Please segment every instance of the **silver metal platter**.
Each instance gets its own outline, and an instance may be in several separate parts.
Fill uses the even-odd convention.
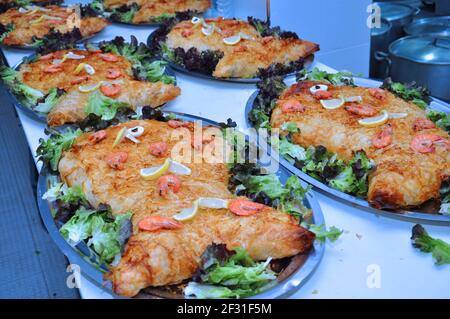
[[[101,289],[109,293],[115,298],[124,298],[113,293],[110,282],[105,282],[103,278],[104,273],[107,272],[107,267],[100,264],[92,253],[84,243],[79,244],[75,247],[70,246],[65,240],[59,232],[60,225],[56,224],[52,214],[57,207],[55,203],[51,203],[41,198],[50,186],[60,181],[59,176],[50,174],[44,167],[40,173],[37,186],[37,199],[40,215],[49,234],[58,247],[69,259],[72,263],[80,266],[82,274],[89,280]],[[266,299],[281,298],[286,298],[294,293],[303,286],[306,281],[311,277],[321,261],[326,246],[316,241],[313,248],[308,254],[296,255],[301,258],[301,262],[295,262],[296,269],[289,275],[272,288],[251,298],[262,298]],[[305,206],[313,211],[311,222],[318,225],[326,224],[320,207],[315,197],[314,192],[310,191],[306,195],[304,202]],[[219,126],[218,123],[203,118],[182,113],[174,113],[178,119],[189,121],[200,121],[205,125]],[[279,166],[277,173],[282,183],[286,181],[288,177],[292,175],[286,168]],[[154,296],[147,296],[141,298],[157,298]],[[302,182],[303,186],[307,187],[306,183]]]
[[[47,114],[35,111],[24,105],[20,101],[9,89],[6,85],[6,87],[8,92],[12,99],[14,104],[23,111],[28,116],[40,122],[47,123]],[[23,58],[21,62],[18,63],[13,67],[16,71],[20,70],[21,65],[29,61],[33,61],[38,55],[35,53],[31,55]],[[86,44],[88,44],[98,48],[98,43],[87,43],[85,44],[76,44],[76,48],[81,50],[86,49]],[[165,75],[171,76],[175,78],[175,85],[176,83],[176,75],[169,66],[166,66]],[[0,49],[0,60],[4,60],[7,66],[6,60],[2,51]],[[160,106],[163,107],[164,105]]]
[[[237,83],[248,84],[256,84],[261,79],[257,77],[251,78],[218,78],[211,75],[206,74],[198,72],[188,70],[183,66],[175,63],[162,57],[160,58],[167,61],[171,67],[173,69],[180,72],[199,78],[217,81]],[[314,61],[315,55],[311,55],[304,59],[304,64],[303,69],[310,69]],[[147,45],[150,46],[154,37],[154,33],[151,33],[147,40]],[[295,70],[297,71],[283,75],[283,77],[288,77],[293,75],[302,70]]]
[[[445,225],[450,225],[450,215],[446,215],[435,213],[428,213],[420,209],[414,210],[402,210],[392,211],[376,209],[369,204],[365,199],[344,193],[333,188],[310,176],[294,166],[282,157],[279,160],[280,164],[309,184],[322,193],[333,196],[337,200],[356,206],[367,212],[402,220],[418,223]],[[433,97],[430,106],[431,109],[443,112],[450,113],[450,105]],[[379,87],[383,82],[370,79],[354,77],[355,85],[369,87]],[[246,105],[245,113],[247,127],[253,127],[248,118],[249,111],[251,111],[259,93],[257,90],[250,97]],[[271,155],[277,151],[270,149]],[[289,83],[289,86],[295,82]]]

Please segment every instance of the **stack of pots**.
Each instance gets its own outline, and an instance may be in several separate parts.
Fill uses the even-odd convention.
[[[442,17],[419,19],[411,23],[404,27],[405,33],[409,35],[395,41],[389,46],[387,51],[383,51],[375,52],[375,56],[381,61],[377,63],[385,69],[385,74],[391,77],[394,81],[405,82],[410,82],[415,81],[420,85],[425,86],[430,90],[432,95],[446,101],[450,101],[450,16]]]
[[[420,9],[409,6],[402,3],[384,2],[375,2],[380,7],[382,22],[380,28],[372,28],[371,35],[371,47],[370,76],[373,78],[383,79],[387,77],[386,66],[377,61],[377,52],[387,52],[390,44],[394,41],[404,36],[403,27],[412,22],[414,18],[420,11]]]

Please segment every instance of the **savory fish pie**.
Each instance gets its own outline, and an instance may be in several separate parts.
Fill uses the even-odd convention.
[[[323,74],[319,78],[312,76],[278,91],[278,96],[272,96],[262,103],[270,109],[269,102],[274,106],[270,111],[270,119],[264,119],[266,124],[262,124],[261,108],[256,107],[249,115],[253,122],[281,130],[281,137],[279,149],[296,167],[313,176],[344,192],[366,197],[375,208],[393,209],[417,207],[430,200],[444,200],[445,195],[440,194],[441,186],[446,185],[450,172],[450,142],[448,132],[429,119],[429,113],[423,109],[424,101],[419,99],[419,91],[410,91],[405,101],[405,87],[395,94],[391,92],[392,86],[384,88],[374,88],[360,87],[339,81],[336,75],[325,78]],[[262,91],[269,92],[269,87],[275,88],[266,82],[259,85]],[[398,88],[400,84],[396,84],[393,88]]]
[[[182,284],[194,276],[197,282],[189,284],[185,294],[191,294],[194,290],[198,297],[244,296],[261,290],[254,290],[254,281],[266,284],[276,279],[275,273],[267,268],[271,259],[281,259],[308,252],[311,248],[315,237],[313,233],[299,225],[299,219],[281,209],[273,208],[276,202],[294,208],[301,209],[304,191],[295,175],[291,177],[289,189],[284,189],[275,175],[251,176],[258,171],[250,164],[235,166],[231,170],[227,163],[210,163],[190,160],[177,162],[178,148],[193,149],[205,149],[223,137],[207,135],[205,127],[197,140],[193,139],[194,123],[163,119],[159,121],[151,119],[130,121],[92,133],[72,133],[72,139],[60,136],[43,143],[38,151],[44,161],[51,160],[66,185],[65,197],[56,197],[53,189],[45,197],[68,201],[67,194],[74,194],[76,190],[95,209],[108,205],[114,218],[123,218],[131,214],[132,232],[119,259],[114,262],[106,278],[112,281],[114,293],[129,297],[136,296],[143,288]],[[79,235],[81,229],[89,229],[81,225],[94,212],[81,209],[61,228],[61,232],[73,245],[89,236]],[[244,187],[240,180],[251,180],[251,191],[262,195],[258,190],[259,184],[272,183],[272,192],[279,192],[271,203],[266,194],[263,203],[255,202],[245,197]],[[214,262],[210,259],[220,247],[216,245],[222,245],[228,250],[237,252],[229,266],[233,273],[222,273],[223,281],[207,272],[208,267],[215,265],[220,268],[225,265],[225,257],[222,251]],[[115,257],[107,251],[110,244],[97,242],[106,238],[90,234],[89,242],[101,256]],[[64,146],[60,161],[55,161],[52,149],[58,145]],[[200,285],[210,292],[199,293],[199,284],[205,280],[208,285]],[[252,276],[239,279],[238,273],[243,274],[248,270]],[[239,261],[244,250],[248,255],[242,265]],[[238,197],[230,184],[240,189]],[[218,290],[211,294],[215,285]],[[306,209],[305,214],[312,213]],[[265,263],[254,263],[269,260]]]
[[[19,101],[38,113],[47,114],[47,122],[49,126],[57,126],[69,123],[79,122],[92,113],[107,121],[113,119],[118,110],[124,108],[134,109],[144,106],[158,107],[175,98],[180,94],[180,89],[174,85],[174,78],[165,74],[165,62],[151,60],[151,54],[144,45],[137,46],[137,41],[131,44],[125,43],[121,37],[115,40],[102,43],[99,48],[73,49],[60,50],[40,55],[33,61],[21,65],[18,71],[4,68],[1,75],[13,94],[17,96]]]
[[[319,50],[319,45],[299,38],[295,33],[282,31],[278,27],[270,28],[262,21],[252,18],[245,21],[234,19],[215,18],[205,19],[194,17],[192,19],[183,21],[173,20],[172,24],[163,26],[153,34],[153,45],[159,47],[163,56],[175,63],[181,65],[189,70],[212,75],[217,78],[250,78],[255,77],[262,71],[266,70],[273,74],[285,74],[302,68],[304,59],[311,56]]]
[[[96,34],[105,28],[109,23],[106,19],[92,14],[92,12],[86,10],[77,5],[66,7],[51,5],[43,7],[31,5],[26,7],[12,8],[0,14],[0,38],[2,44],[10,46],[31,46],[39,43],[39,39],[45,38],[52,30],[63,34],[72,32],[74,30],[79,30],[80,35],[80,39]]]
[[[206,12],[211,6],[211,0],[178,0],[174,1],[168,0],[96,0],[91,5],[93,8],[102,13],[113,20],[135,24],[152,23],[157,23],[162,22],[175,16],[177,13],[190,11],[198,13]]]

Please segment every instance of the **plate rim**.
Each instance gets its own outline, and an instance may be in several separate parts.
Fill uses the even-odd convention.
[[[398,212],[377,209],[369,205],[368,201],[335,189],[315,179],[297,168],[281,156],[278,156],[279,163],[302,180],[314,187],[314,189],[322,193],[347,204],[355,205],[359,208],[370,213],[404,221],[443,226],[450,226],[450,216],[446,216],[442,214],[431,214],[402,210]],[[248,116],[259,93],[259,90],[255,90],[248,99],[245,108],[245,122],[248,128],[253,128],[253,126],[249,120]],[[436,98],[432,97],[432,103],[430,103],[430,108],[435,109],[436,105],[439,106],[436,110],[450,112],[450,104]],[[377,80],[361,77],[354,77],[355,83],[362,82],[370,83],[375,86],[379,86],[383,83]],[[278,153],[270,146],[270,153],[273,154]]]

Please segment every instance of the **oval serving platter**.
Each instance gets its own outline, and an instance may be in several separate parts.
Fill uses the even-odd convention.
[[[47,123],[47,115],[45,114],[31,109],[22,104],[18,98],[7,88],[8,93],[11,97],[13,99],[13,103],[26,114],[30,117],[38,121],[42,122]],[[21,65],[29,61],[33,61],[37,56],[36,52],[33,54],[22,59],[23,60],[12,67],[12,68],[17,71],[20,69]],[[175,85],[177,84],[175,72],[167,65],[164,73],[165,75],[173,77],[175,80]],[[77,44],[76,47],[78,49],[87,49],[86,46],[89,45],[98,48],[98,43],[88,43],[81,44]],[[5,65],[8,66],[7,61],[2,51],[0,50],[1,54],[0,58],[2,58],[6,62]],[[159,107],[163,107],[163,105]]]
[[[372,207],[365,199],[345,193],[333,188],[310,176],[294,166],[282,157],[279,157],[280,164],[309,184],[322,193],[329,195],[342,202],[356,206],[368,212],[388,217],[412,222],[429,224],[450,225],[450,215],[446,215],[435,213],[428,213],[421,210],[402,210],[394,211],[382,210]],[[450,113],[450,105],[445,102],[433,97],[430,105],[430,109],[443,112]],[[354,77],[354,81],[356,85],[370,87],[380,87],[382,82],[366,78]],[[259,92],[257,91],[250,96],[245,108],[246,123],[248,127],[253,127],[247,116],[252,109]],[[271,148],[269,153],[273,154],[277,152]],[[286,84],[290,85],[294,83],[290,81]]]
[[[83,241],[75,247],[70,246],[58,231],[61,225],[57,225],[53,218],[53,214],[56,209],[56,203],[51,203],[41,198],[49,187],[60,180],[58,176],[49,173],[45,166],[40,173],[37,186],[37,202],[41,218],[49,234],[58,247],[69,259],[72,264],[79,265],[82,273],[85,277],[99,288],[108,293],[115,298],[125,298],[118,295],[113,292],[111,282],[103,280],[103,275],[107,271],[107,267],[99,263],[96,257]],[[283,278],[277,285],[261,293],[250,298],[268,299],[279,298],[286,298],[294,293],[303,286],[306,281],[311,277],[320,263],[326,246],[316,240],[312,249],[308,254],[302,254],[292,257],[290,262],[280,274]],[[324,218],[320,206],[315,197],[314,192],[310,191],[306,195],[304,201],[305,206],[312,210],[311,222],[317,225],[325,224]],[[142,292],[134,298],[146,299],[163,298],[179,298],[180,294],[174,297],[170,292],[152,288],[148,288],[141,291]],[[187,121],[202,121],[203,125],[219,126],[219,123],[199,117],[182,113],[172,112],[165,112],[165,114],[173,114],[179,119]],[[276,174],[280,179],[282,183],[285,183],[288,177],[292,175],[286,168],[280,165]],[[302,181],[302,185],[306,188],[307,184]]]
[[[236,83],[247,84],[256,84],[261,79],[257,77],[251,78],[217,78],[211,75],[206,74],[198,72],[188,70],[183,66],[175,63],[162,57],[159,57],[164,60],[167,61],[171,68],[179,72],[193,76],[198,78],[216,81]],[[315,56],[314,54],[304,59],[304,64],[303,69],[309,70],[312,68]],[[154,37],[153,31],[149,36],[147,40],[147,45],[150,47]],[[296,71],[283,75],[283,77],[288,77],[293,76],[301,70],[296,70]]]

